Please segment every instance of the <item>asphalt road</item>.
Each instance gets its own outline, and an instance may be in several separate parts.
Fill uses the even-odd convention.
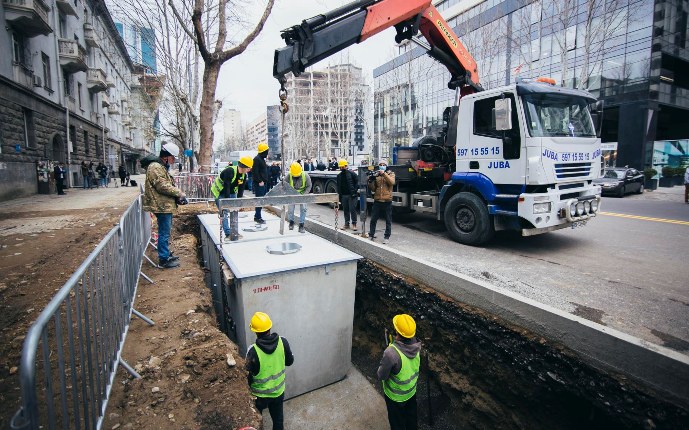
[[[465,274],[491,282],[497,286],[652,342],[665,346],[689,355],[689,246],[689,205],[683,203],[683,189],[676,188],[618,198],[603,198],[602,213],[582,228],[563,230],[532,237],[524,237],[512,232],[499,233],[493,241],[484,247],[472,247],[459,244],[449,239],[443,225],[427,214],[413,214],[394,217],[392,239],[388,245]],[[310,205],[308,216],[329,224],[334,224],[334,211],[326,206]],[[384,223],[378,223],[379,235]]]

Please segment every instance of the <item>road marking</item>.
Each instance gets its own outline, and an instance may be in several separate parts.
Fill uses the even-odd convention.
[[[650,217],[633,215],[624,214],[608,212],[600,212],[601,215],[611,216],[632,219],[636,219],[650,221],[661,222],[681,225],[685,225],[689,226],[689,221],[686,221],[667,219]]]

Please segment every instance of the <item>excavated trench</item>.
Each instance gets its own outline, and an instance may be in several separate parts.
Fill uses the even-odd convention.
[[[423,366],[417,393],[420,428],[425,429],[619,429],[672,429],[687,428],[689,416],[687,411],[666,401],[658,394],[642,388],[621,376],[608,374],[584,363],[566,350],[524,330],[507,324],[497,318],[449,299],[412,280],[397,275],[367,260],[358,263],[353,346],[353,362],[372,382],[384,347],[384,328],[391,330],[391,317],[403,312],[413,315],[417,322],[417,334],[422,341],[427,355],[422,357],[429,366]]]
[[[417,394],[420,429],[607,429],[671,429],[688,428],[689,411],[665,400],[662,396],[619,375],[614,375],[586,364],[564,348],[526,330],[511,325],[496,317],[443,296],[417,281],[399,275],[368,260],[360,260],[357,267],[352,355],[352,362],[383,395],[380,383],[374,378],[385,344],[385,328],[392,332],[391,319],[396,313],[410,313],[417,320],[417,334],[423,343],[422,368]],[[184,230],[198,236],[199,221],[191,216]]]

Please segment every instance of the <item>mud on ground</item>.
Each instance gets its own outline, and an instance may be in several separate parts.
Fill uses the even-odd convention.
[[[164,270],[153,268],[146,260],[142,269],[156,284],[141,279],[134,308],[156,322],[154,327],[133,316],[122,357],[141,374],[142,379],[133,379],[121,366],[118,371],[103,428],[190,429],[234,429],[246,426],[261,427],[261,416],[254,408],[248,388],[243,356],[238,349],[218,328],[212,306],[210,290],[206,286],[199,258],[200,241],[197,214],[211,211],[204,206],[188,206],[180,209],[173,219],[172,243],[181,263],[179,268]],[[150,248],[148,254],[156,262],[155,253]]]

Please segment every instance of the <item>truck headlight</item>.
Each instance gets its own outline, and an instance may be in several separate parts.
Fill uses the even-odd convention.
[[[535,214],[550,213],[551,211],[551,202],[546,202],[542,203],[534,203],[533,208],[533,213]]]
[[[569,207],[570,214],[572,217],[576,216],[576,202],[570,204],[570,209]]]
[[[591,211],[591,205],[590,201],[585,201],[584,204],[584,213],[590,213]]]
[[[579,216],[583,215],[585,213],[584,210],[584,203],[582,202],[578,202],[576,205],[576,214]]]
[[[599,205],[599,204],[597,199],[595,199],[591,201],[591,209],[593,213],[596,213],[598,211]]]

